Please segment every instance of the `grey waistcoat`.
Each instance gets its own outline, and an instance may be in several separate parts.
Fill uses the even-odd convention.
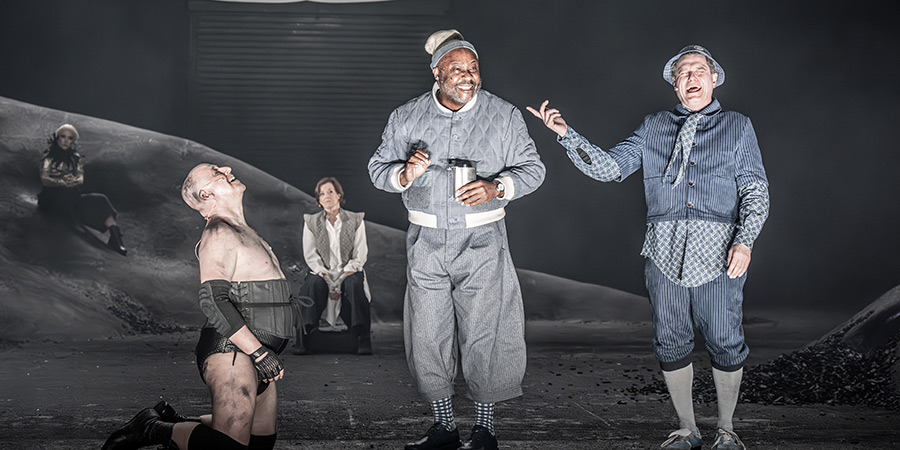
[[[342,209],[339,214],[342,224],[340,235],[340,257],[341,267],[345,266],[349,260],[356,256],[354,243],[356,233],[364,217],[364,213],[347,211]],[[333,270],[337,268],[329,267],[330,244],[328,233],[326,229],[326,215],[324,211],[313,214],[304,214],[304,221],[306,225],[312,233],[315,239],[316,250],[322,259],[324,264],[328,270]]]

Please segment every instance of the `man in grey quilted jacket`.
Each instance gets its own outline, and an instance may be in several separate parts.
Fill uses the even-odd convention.
[[[440,30],[429,37],[424,47],[432,56],[431,67],[436,82],[431,91],[413,99],[393,111],[383,133],[381,144],[368,163],[369,174],[375,186],[388,192],[401,193],[410,223],[407,234],[408,282],[404,305],[404,336],[408,365],[419,390],[431,404],[435,423],[420,440],[406,445],[406,450],[433,449],[497,449],[493,426],[494,403],[519,396],[526,363],[523,304],[519,284],[508,247],[503,208],[511,201],[537,190],[546,172],[518,108],[482,89],[478,55],[473,45],[455,30]],[[475,403],[475,422],[470,439],[460,447],[459,433],[453,420],[452,399],[458,352],[470,396]],[[455,184],[451,166],[475,167],[476,179],[463,185]]]

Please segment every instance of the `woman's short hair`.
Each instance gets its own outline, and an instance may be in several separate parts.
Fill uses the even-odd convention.
[[[318,199],[321,194],[320,190],[321,186],[327,183],[331,183],[333,185],[336,192],[340,196],[339,203],[342,207],[346,202],[344,192],[340,183],[336,178],[332,177],[324,177],[317,182],[314,191],[316,199],[317,205],[322,206],[318,203]]]

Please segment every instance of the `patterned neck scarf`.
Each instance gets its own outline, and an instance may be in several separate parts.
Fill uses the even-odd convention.
[[[701,113],[694,113],[689,115],[678,134],[673,152],[665,171],[664,175],[668,176],[673,168],[677,159],[679,154],[681,154],[681,164],[677,175],[672,185],[673,190],[682,181],[689,159],[690,154],[693,144],[698,122],[701,117]]]

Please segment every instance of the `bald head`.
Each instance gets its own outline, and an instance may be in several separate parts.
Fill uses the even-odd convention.
[[[242,215],[242,199],[246,186],[237,179],[230,167],[205,163],[201,163],[190,171],[182,185],[182,197],[186,204],[209,220],[215,210],[216,215],[229,213]]]
[[[208,183],[207,179],[200,180],[205,177],[208,178],[215,168],[212,164],[202,163],[193,168],[188,174],[182,185],[181,194],[184,201],[188,206],[197,211],[205,217],[208,207],[205,202],[206,198],[201,195],[201,191]]]

